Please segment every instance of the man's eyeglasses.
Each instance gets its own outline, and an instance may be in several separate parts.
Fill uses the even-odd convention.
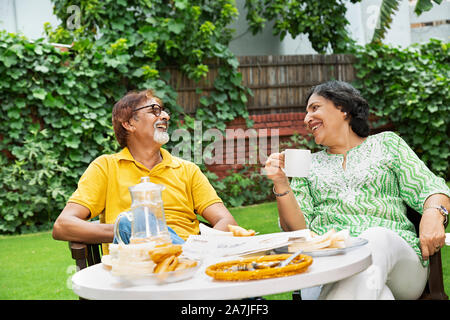
[[[165,109],[158,104],[154,103],[152,104],[140,107],[132,111],[135,112],[136,112],[142,109],[147,108],[151,108],[150,112],[154,114],[157,118],[158,117],[160,116],[162,111],[165,111],[168,115],[169,113],[169,112],[165,110],[163,110]]]

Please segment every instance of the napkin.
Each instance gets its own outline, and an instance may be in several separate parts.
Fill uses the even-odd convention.
[[[227,232],[219,230],[209,227],[202,223],[200,223],[199,226],[200,230],[200,234],[203,236],[233,236],[233,233],[231,232]]]
[[[272,233],[248,237],[237,237],[226,235],[211,234],[191,235],[183,246],[183,253],[188,257],[195,259],[201,259],[207,257],[217,257],[236,256],[266,251],[282,247],[287,245],[292,242],[292,239],[298,239],[303,237],[308,238],[309,234],[309,230],[298,230],[300,231]]]

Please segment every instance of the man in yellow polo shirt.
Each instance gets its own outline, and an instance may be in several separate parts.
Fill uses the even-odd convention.
[[[55,222],[53,229],[53,237],[58,240],[92,243],[111,243],[113,239],[113,224],[120,213],[129,209],[131,204],[131,198],[128,187],[138,184],[142,176],[149,176],[151,182],[164,185],[165,189],[162,194],[166,220],[173,242],[180,238],[186,240],[190,234],[199,234],[199,223],[196,214],[200,214],[216,229],[228,231],[228,224],[236,225],[236,222],[198,166],[193,163],[173,156],[161,146],[169,141],[168,128],[169,114],[163,110],[162,101],[154,95],[151,89],[139,92],[132,92],[123,97],[113,108],[112,120],[116,138],[123,149],[118,154],[102,155],[93,161],[79,180],[78,187]],[[102,224],[93,224],[85,221],[100,215]]]

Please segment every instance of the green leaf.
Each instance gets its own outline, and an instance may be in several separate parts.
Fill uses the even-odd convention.
[[[147,41],[152,42],[158,38],[158,33],[154,27],[150,25],[145,25],[139,29],[138,33],[142,35]]]
[[[42,47],[38,45],[37,44],[34,48],[34,52],[38,55],[42,55],[43,53]]]
[[[40,72],[45,73],[49,72],[49,68],[43,65],[37,65],[35,68],[35,70]]]
[[[2,61],[4,63],[5,67],[9,68],[13,65],[17,64],[18,61],[16,56],[14,55],[10,55],[6,56],[0,55],[0,61]]]
[[[60,97],[55,97],[50,93],[48,93],[45,98],[44,103],[44,105],[50,108],[55,108],[53,107],[61,108],[65,106],[63,99]]]
[[[12,129],[22,129],[24,127],[23,122],[23,120],[21,119],[16,120],[18,121],[12,121],[9,123],[9,127]]]
[[[72,135],[71,135],[66,139],[64,140],[65,144],[67,147],[75,149],[79,147],[80,143],[80,141],[79,137]]]
[[[17,108],[12,109],[8,110],[7,115],[9,118],[14,119],[19,119],[21,116],[21,110]]]
[[[12,77],[12,78],[16,80],[20,78],[20,76],[24,75],[27,72],[23,69],[19,69],[13,68],[15,69],[11,69],[8,71],[8,75]]]
[[[32,93],[33,97],[38,98],[36,99],[44,100],[47,94],[47,92],[43,89],[41,88],[36,89],[32,90]]]
[[[209,101],[208,97],[204,96],[202,96],[199,100],[199,101],[203,106],[207,106],[209,105]]]
[[[248,102],[248,100],[245,94],[243,93],[242,92],[240,96],[241,100],[244,104]]]
[[[389,29],[392,21],[392,17],[398,9],[400,4],[400,0],[383,0],[381,4],[379,16],[377,24],[377,27],[374,32],[372,40],[372,43],[381,42],[382,39],[384,39],[386,33]]]
[[[58,94],[63,95],[69,95],[70,93],[70,92],[69,88],[68,88],[64,86],[58,86],[56,90]]]
[[[221,104],[223,104],[228,98],[226,93],[219,93],[213,92],[211,95],[212,98],[217,102]]]
[[[178,9],[182,10],[186,9],[188,5],[188,1],[186,0],[176,0],[174,1],[175,3],[175,7]]]
[[[74,149],[70,151],[69,156],[70,160],[76,162],[80,162],[82,158],[82,155],[79,149]]]
[[[433,6],[431,0],[418,0],[417,2],[414,10],[417,15],[421,15],[423,12],[431,10],[431,9]]]
[[[168,24],[168,30],[176,34],[180,34],[183,29],[184,29],[185,25],[184,23],[175,21],[174,20],[170,20]]]
[[[17,98],[15,101],[15,105],[19,108],[24,108],[26,106],[26,102],[25,99],[21,98]]]
[[[231,78],[231,82],[236,86],[239,86],[242,82],[242,75],[241,73],[237,73]]]

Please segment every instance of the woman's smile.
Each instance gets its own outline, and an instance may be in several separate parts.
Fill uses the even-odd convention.
[[[317,131],[318,130],[323,126],[323,122],[319,121],[312,121],[309,125],[310,129],[313,133]]]

